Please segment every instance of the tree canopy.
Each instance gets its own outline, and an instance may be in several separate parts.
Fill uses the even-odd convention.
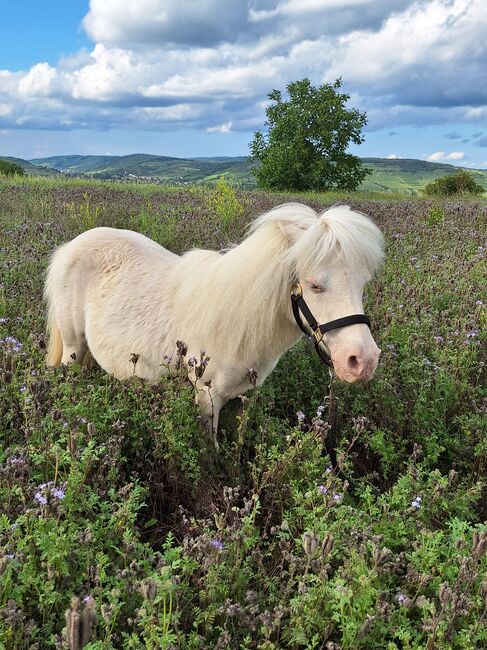
[[[23,168],[16,164],[6,160],[0,159],[0,175],[9,176],[17,175],[24,176],[25,172]]]
[[[305,79],[287,84],[288,101],[283,99],[281,91],[273,89],[268,95],[271,103],[266,110],[267,134],[257,130],[250,145],[252,159],[261,163],[254,172],[259,187],[271,189],[316,190],[342,189],[353,190],[357,188],[369,172],[358,157],[346,152],[350,143],[359,144],[363,142],[362,130],[367,121],[366,114],[354,108],[345,108],[349,98],[348,94],[338,92],[342,84],[341,78],[332,83],[314,87],[306,77]]]

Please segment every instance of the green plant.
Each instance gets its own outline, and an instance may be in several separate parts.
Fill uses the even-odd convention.
[[[242,215],[244,207],[238,198],[235,189],[227,180],[224,175],[221,175],[216,182],[210,196],[210,204],[212,208],[218,216],[222,226],[223,231],[227,231],[236,218]]]

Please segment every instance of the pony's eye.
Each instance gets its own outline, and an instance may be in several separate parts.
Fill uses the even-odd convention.
[[[310,287],[312,291],[316,293],[320,293],[324,292],[324,288],[323,287],[319,285],[314,283],[310,283]]]

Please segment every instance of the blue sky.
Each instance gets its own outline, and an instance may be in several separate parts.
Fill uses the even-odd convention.
[[[284,89],[288,82],[308,76],[315,84],[330,82],[341,76],[351,104],[368,113],[364,144],[352,150],[362,156],[418,158],[487,169],[487,13],[484,0],[224,0],[36,0],[3,5],[0,27],[0,154],[29,158],[72,153],[117,155],[138,152],[180,156],[246,155],[253,131],[263,127],[267,93],[273,88]]]

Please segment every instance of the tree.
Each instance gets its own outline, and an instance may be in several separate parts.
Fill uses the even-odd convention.
[[[25,172],[23,168],[16,164],[10,162],[6,160],[0,159],[0,175],[9,176],[19,175],[20,176],[25,176]]]
[[[342,84],[340,78],[333,83],[316,87],[312,86],[308,78],[287,84],[288,100],[283,100],[281,92],[275,89],[267,95],[272,103],[266,109],[267,135],[257,130],[250,145],[252,159],[261,163],[254,171],[258,186],[269,189],[316,190],[342,189],[355,190],[370,171],[362,166],[361,159],[346,152],[350,142],[357,144],[364,142],[361,132],[367,120],[365,113],[353,108],[345,108],[350,95],[338,92]]]
[[[429,183],[424,188],[424,193],[428,196],[451,196],[457,194],[471,194],[475,195],[484,193],[484,188],[476,182],[472,173],[465,170],[460,170],[447,176],[440,177]]]

